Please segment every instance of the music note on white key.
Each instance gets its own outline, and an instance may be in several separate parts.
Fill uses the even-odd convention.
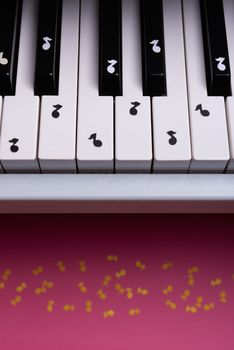
[[[51,47],[51,43],[52,39],[48,37],[43,37],[44,45],[43,43],[42,47],[44,51],[48,51]]]
[[[4,53],[2,52],[0,52],[0,64],[3,65],[7,65],[8,63],[8,59],[3,57]]]
[[[154,46],[152,48],[153,52],[158,53],[162,52],[161,51],[161,47],[157,44],[159,44],[159,40],[153,40],[153,41],[149,43]]]
[[[118,62],[119,61],[117,61],[113,59],[114,60],[108,60],[108,64],[107,71],[108,73],[113,74],[116,72],[116,68],[115,67]]]
[[[218,62],[217,68],[221,71],[225,71],[226,69],[226,65],[224,64],[225,58],[223,57],[218,57],[220,58],[216,58],[215,61]]]

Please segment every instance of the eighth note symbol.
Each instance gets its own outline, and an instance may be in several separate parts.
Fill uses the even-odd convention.
[[[16,138],[12,138],[14,139],[9,140],[9,143],[13,143],[12,144],[10,148],[11,152],[13,153],[17,153],[19,151],[19,147],[16,145],[19,141],[20,140]]]
[[[108,60],[108,64],[109,64],[107,68],[107,72],[111,74],[114,74],[116,70],[114,66],[118,63],[116,60]]]
[[[219,62],[217,66],[217,68],[221,71],[225,71],[226,69],[226,65],[222,63],[225,61],[225,58],[221,57],[218,58],[214,60],[218,62]]]
[[[177,139],[174,135],[177,133],[173,131],[170,131],[166,133],[170,136],[169,143],[169,144],[173,146],[176,145],[177,141]]]
[[[44,45],[43,43],[43,47],[42,45],[43,50],[47,51],[51,48],[51,44],[49,43],[53,40],[51,38],[47,37],[43,37]]]
[[[195,110],[196,111],[200,111],[200,112],[203,117],[207,117],[210,116],[210,112],[207,110],[203,110],[202,108],[202,104],[201,104],[197,105],[197,106]]]
[[[140,105],[140,103],[138,102],[134,102],[130,103],[134,106],[130,109],[130,114],[134,116],[136,116],[138,113],[137,107],[141,106]]]
[[[8,59],[3,57],[3,54],[5,53],[1,52],[0,53],[0,64],[3,65],[7,65],[8,63]]]
[[[56,109],[52,112],[52,117],[56,119],[60,117],[60,115],[59,111],[63,106],[59,104],[55,105],[52,106]]]
[[[98,147],[102,147],[103,144],[101,140],[97,140],[97,134],[95,133],[93,134],[89,137],[89,140],[93,140],[93,144],[94,146],[100,148]]]
[[[161,52],[161,48],[162,47],[158,46],[159,42],[159,40],[153,40],[153,41],[149,43],[152,45],[153,45],[152,50],[156,53],[160,53]]]

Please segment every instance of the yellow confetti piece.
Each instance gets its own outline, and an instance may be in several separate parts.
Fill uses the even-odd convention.
[[[174,264],[170,261],[167,262],[162,264],[161,267],[163,270],[167,270],[172,269],[174,265],[172,265]]]
[[[47,291],[45,287],[40,287],[35,289],[35,293],[36,295],[40,295],[44,293],[46,293],[46,291]]]
[[[198,304],[199,303],[202,303],[203,301],[203,297],[202,296],[198,296],[196,300]]]
[[[84,283],[85,282],[80,282],[77,286],[80,290],[80,292],[84,294],[87,293],[88,290]]]
[[[108,318],[116,316],[115,315],[115,311],[113,310],[107,310],[109,311],[104,311],[103,316],[104,318]]]
[[[82,260],[82,261],[79,262],[79,266],[80,272],[82,272],[83,273],[87,271],[87,269],[86,262]]]
[[[227,303],[227,299],[225,298],[223,298],[219,300],[221,301],[219,302],[223,303]]]
[[[202,306],[203,301],[203,297],[200,296],[196,298],[196,302],[195,305],[197,308],[201,308]]]
[[[26,283],[24,282],[23,282],[18,286],[16,287],[16,291],[19,293],[23,292],[27,287]]]
[[[32,274],[35,276],[37,276],[43,273],[44,272],[44,268],[41,266],[38,267],[32,271]]]
[[[3,280],[6,281],[8,280],[12,273],[13,272],[9,269],[8,269],[4,271],[2,277]]]
[[[120,285],[122,284],[115,284],[115,288],[118,292],[120,294],[124,294],[125,293],[125,289]]]
[[[187,305],[185,308],[185,311],[189,313],[189,312],[194,314],[197,313],[198,310],[197,309],[195,306],[191,306]]]
[[[128,311],[129,316],[133,316],[140,315],[140,309],[138,308],[134,308],[136,309],[133,308],[129,309],[129,313]]]
[[[189,268],[188,269],[188,274],[193,275],[191,274],[198,273],[199,272],[199,268],[197,266],[193,266]]]
[[[187,299],[190,295],[191,294],[190,290],[186,289],[186,291],[185,289],[182,295],[181,296],[182,301],[183,300],[187,300]]]
[[[149,294],[149,293],[148,289],[139,287],[137,289],[137,294],[145,296]]]
[[[106,258],[107,261],[110,262],[117,262],[119,260],[117,255],[108,255]]]
[[[102,283],[104,285],[102,286],[108,287],[109,283],[111,282],[112,278],[110,275],[109,275],[105,276],[105,277]]]
[[[220,286],[222,284],[222,280],[219,278],[218,278],[214,280],[210,280],[212,281],[210,283],[212,287]]]
[[[188,280],[188,284],[189,286],[193,286],[195,284],[195,280],[193,278],[189,278]]]
[[[46,280],[45,279],[42,283],[43,286],[48,289],[52,289],[54,287],[54,283]]]
[[[15,299],[12,299],[11,302],[10,302],[12,306],[16,306],[18,304],[22,301],[22,297],[20,296],[16,296]]]
[[[65,272],[66,270],[66,269],[65,265],[63,261],[60,261],[56,263],[57,266],[59,271],[61,272]]]
[[[92,301],[88,300],[87,302],[86,300],[85,307],[87,313],[91,313],[92,311]]]
[[[171,301],[172,300],[167,300],[165,303],[167,306],[173,310],[176,310],[177,306],[177,304],[176,303]]]
[[[225,291],[221,291],[219,295],[221,299],[222,298],[226,298],[227,296],[227,292]]]
[[[126,276],[127,273],[126,270],[122,270],[120,271],[115,274],[116,278],[120,279],[121,278],[125,276]]]
[[[203,307],[204,311],[209,311],[214,309],[215,307],[214,303],[208,303],[210,304],[205,304]]]
[[[75,310],[75,305],[73,304],[66,304],[63,306],[63,310],[66,312],[74,312]]]
[[[223,290],[224,291],[221,291],[219,295],[220,299],[220,302],[223,303],[227,303],[227,292]]]
[[[0,290],[5,289],[5,283],[4,282],[0,282]]]
[[[47,311],[51,313],[52,311],[53,313],[55,302],[56,301],[51,300],[49,301],[48,302],[47,307]]]
[[[102,289],[99,289],[97,292],[97,294],[101,300],[106,300],[107,298],[107,296]]]
[[[167,295],[172,292],[174,288],[173,287],[172,285],[168,285],[165,289],[162,290],[162,293],[165,295]]]
[[[140,261],[136,261],[135,265],[138,269],[142,271],[146,269],[146,265],[144,264]]]
[[[133,297],[133,289],[131,288],[126,288],[126,296],[128,299],[132,299]]]
[[[86,266],[80,266],[80,272],[84,273],[84,272],[88,271],[87,270]]]

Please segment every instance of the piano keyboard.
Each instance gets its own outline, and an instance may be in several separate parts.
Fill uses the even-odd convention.
[[[75,211],[234,211],[234,101],[233,97],[234,75],[234,2],[230,0],[77,0],[8,0],[2,8],[0,15],[0,114],[1,118],[0,135],[0,211],[24,210]]]

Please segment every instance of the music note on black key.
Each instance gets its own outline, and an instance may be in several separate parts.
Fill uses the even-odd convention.
[[[102,141],[97,139],[97,134],[95,133],[93,134],[89,137],[89,140],[93,140],[93,145],[98,148],[102,147],[103,144]]]
[[[51,38],[47,37],[43,37],[44,45],[43,43],[42,47],[44,51],[48,51],[51,47],[51,43],[49,43],[53,40]]]
[[[195,110],[196,111],[200,111],[200,113],[203,117],[207,117],[210,116],[210,112],[208,110],[204,110],[202,107],[202,104],[201,104],[197,105],[197,106]]]
[[[4,54],[3,52],[0,52],[0,64],[3,65],[7,65],[8,63],[8,59],[4,57],[3,58]]]
[[[113,74],[116,72],[116,68],[115,67],[118,62],[115,60],[108,60],[108,64],[107,71],[108,73]]]
[[[155,54],[156,53],[160,53],[161,51],[161,47],[159,45],[159,40],[154,40],[151,42],[150,43],[152,46],[153,44],[152,49]]]
[[[122,96],[122,37],[121,30],[122,32],[121,19],[121,0],[101,0],[96,2],[99,3],[99,76],[99,96]]]
[[[59,76],[60,66],[60,52],[61,40],[62,18],[62,0],[40,0],[39,3],[38,26],[37,33],[37,46],[36,59],[35,74],[34,89],[35,95],[44,96],[58,95]]]
[[[20,34],[21,11],[22,5],[22,0],[9,0],[1,4],[0,19],[0,96],[4,96],[15,95],[16,81],[18,65],[19,40]]]
[[[217,69],[218,67],[218,70],[222,71],[222,72],[226,70],[226,65],[224,64],[225,58],[223,57],[218,57],[220,58],[216,58],[215,61],[218,62]]]

